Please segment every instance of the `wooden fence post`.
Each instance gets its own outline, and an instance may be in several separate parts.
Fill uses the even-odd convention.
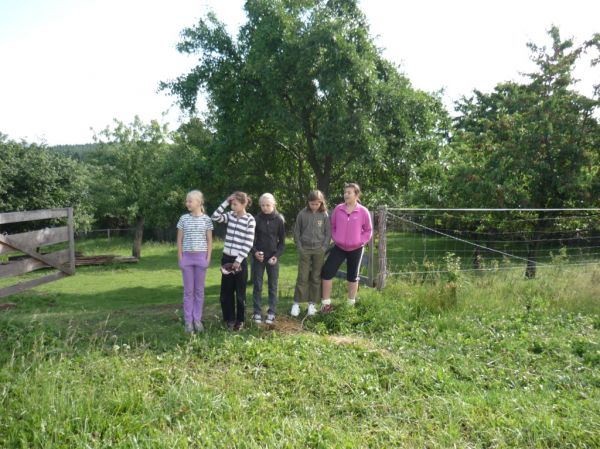
[[[74,224],[73,207],[69,207],[67,210],[67,221],[69,240],[69,270],[71,275],[74,275],[75,273],[76,260],[75,255],[74,229]]]
[[[368,252],[367,281],[367,285],[371,288],[375,286],[375,258],[374,254],[375,254],[374,248],[375,242],[375,235],[374,230],[372,236],[368,244]],[[375,219],[375,215],[372,211],[370,212],[371,218],[371,222],[374,227]]]
[[[387,241],[386,230],[387,210],[385,206],[381,206],[378,211],[378,233],[379,237],[378,256],[378,273],[376,283],[377,290],[381,290],[385,287],[387,268]]]

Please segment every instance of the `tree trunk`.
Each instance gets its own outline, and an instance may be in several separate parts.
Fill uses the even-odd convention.
[[[328,172],[316,172],[317,180],[317,188],[324,194],[325,198],[329,199],[330,181],[330,173]]]
[[[304,134],[306,140],[307,156],[307,160],[313,171],[317,179],[317,187],[328,199],[329,195],[331,176],[331,172],[333,160],[331,155],[326,155],[322,164],[317,156],[315,142],[316,136],[313,132],[313,127],[311,123],[310,114],[309,110],[304,110],[302,114],[302,118]]]
[[[139,259],[141,256],[141,249],[143,238],[144,225],[144,221],[145,221],[143,216],[138,216],[135,221],[134,236],[132,252],[132,256]]]
[[[306,182],[307,178],[304,173],[304,161],[302,158],[298,158],[297,172],[298,180],[297,178],[298,188],[298,204],[301,208],[305,204],[306,198],[307,193],[309,189],[309,184],[308,186]]]

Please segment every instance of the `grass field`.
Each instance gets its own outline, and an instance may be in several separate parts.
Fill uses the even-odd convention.
[[[417,232],[393,232],[387,231],[388,246],[387,255],[389,262],[389,272],[399,273],[403,276],[412,276],[414,272],[446,270],[446,256],[450,253],[454,256],[461,270],[470,271],[477,269],[496,269],[525,271],[528,254],[527,241],[510,241],[478,239],[468,236],[458,236],[458,240],[453,238]],[[554,239],[539,243],[536,255],[536,260],[540,269],[544,269],[545,265],[568,264],[586,264],[598,260],[599,256],[597,242],[598,236],[592,240],[578,246],[570,240],[561,241]],[[475,258],[477,263],[475,268]]]
[[[546,268],[536,280],[524,281],[521,272],[499,272],[478,276],[458,275],[425,283],[392,281],[383,293],[362,288],[356,308],[345,307],[343,282],[335,282],[334,313],[303,320],[287,317],[294,287],[296,255],[290,246],[282,259],[280,311],[275,328],[259,328],[253,324],[239,334],[225,331],[220,323],[218,247],[207,278],[206,333],[195,336],[184,335],[181,319],[181,284],[174,245],[146,243],[139,265],[79,268],[77,275],[8,299],[17,307],[0,312],[0,448],[401,448],[600,447],[600,266]],[[120,241],[91,240],[78,243],[78,250],[88,254],[100,253],[127,254],[130,246]]]

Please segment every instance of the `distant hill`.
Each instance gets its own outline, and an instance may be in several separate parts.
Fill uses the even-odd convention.
[[[92,152],[100,148],[100,144],[94,143],[87,143],[85,144],[61,145],[50,146],[47,148],[51,151],[59,153],[70,157],[74,159],[81,160],[85,160],[87,155]]]

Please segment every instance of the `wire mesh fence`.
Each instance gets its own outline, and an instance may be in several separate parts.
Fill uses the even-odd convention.
[[[523,270],[526,276],[534,277],[537,269],[558,264],[566,264],[574,266],[600,263],[600,209],[415,209],[391,208],[386,210],[386,236],[387,256],[385,274],[389,276],[411,276],[454,271],[479,272],[506,270]]]
[[[108,242],[116,238],[127,239],[133,239],[134,228],[107,228],[105,229],[95,229],[83,231],[79,231],[75,233],[76,240],[97,239],[106,239]]]

